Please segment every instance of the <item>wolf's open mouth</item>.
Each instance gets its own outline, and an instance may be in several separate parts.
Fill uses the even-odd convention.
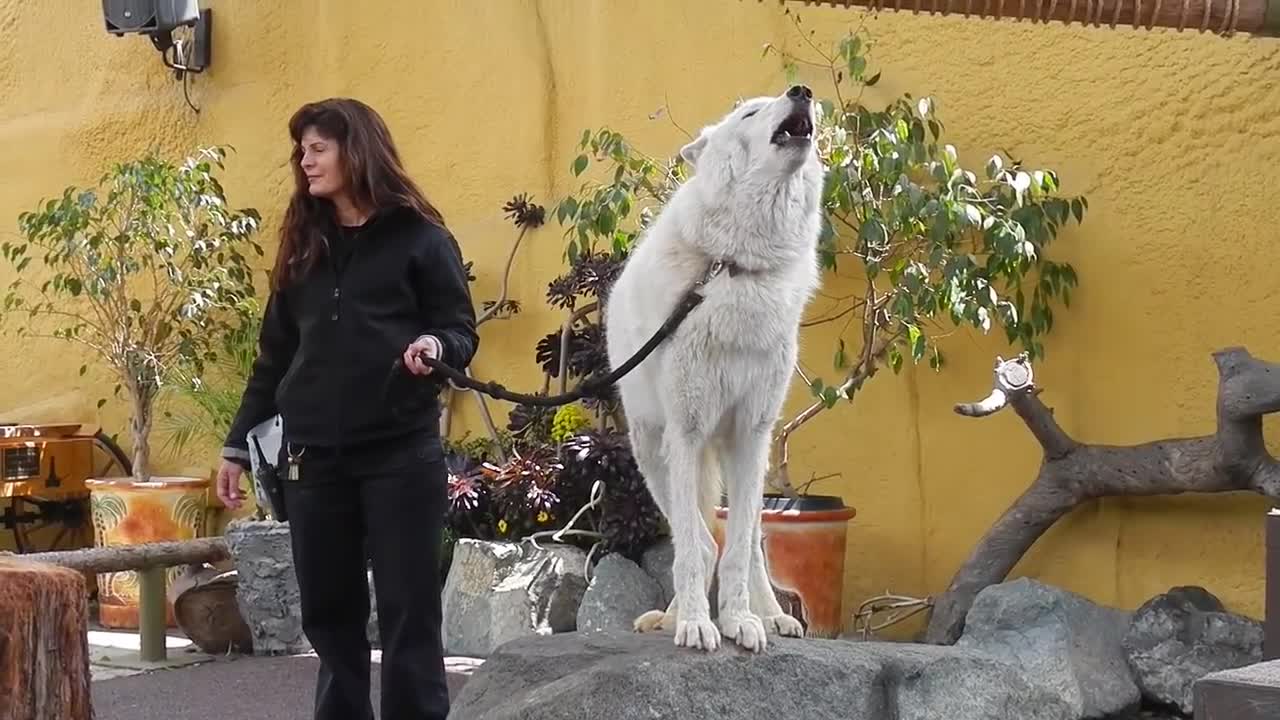
[[[813,132],[813,127],[808,112],[804,111],[797,111],[790,114],[775,130],[771,138],[772,143],[778,145],[786,144],[794,139],[811,140]]]

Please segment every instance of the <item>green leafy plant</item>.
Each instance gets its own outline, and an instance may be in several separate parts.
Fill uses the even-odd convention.
[[[533,202],[528,195],[523,193],[515,196],[501,207],[504,214],[518,230],[517,234],[510,248],[502,274],[499,297],[494,300],[485,300],[476,320],[477,327],[496,319],[510,319],[521,311],[521,303],[509,297],[510,281],[515,259],[524,239],[530,231],[542,226],[545,221],[545,208]],[[496,452],[500,461],[506,461],[506,448],[511,438],[498,429],[488,403],[483,394],[471,391],[492,445],[490,450]],[[441,398],[441,417],[440,428],[442,436],[449,437],[452,414],[452,402],[457,388],[451,383],[446,386]],[[467,261],[464,265],[469,283],[476,279],[471,271],[471,262]]]
[[[160,426],[167,436],[165,450],[174,454],[182,453],[198,442],[216,444],[224,441],[238,411],[245,382],[251,374],[258,349],[259,315],[252,310],[251,319],[244,326],[232,328],[224,338],[224,351],[217,361],[205,367],[203,374],[191,363],[180,363],[176,368],[169,388],[177,398],[186,402],[186,408],[181,410],[165,410]]]
[[[488,437],[472,437],[468,431],[460,439],[442,438],[442,445],[447,457],[459,463],[478,462],[501,463],[512,448],[514,441],[510,434],[504,431],[498,431],[496,439]]]
[[[879,82],[881,74],[868,75],[870,40],[859,30],[851,31],[832,48],[822,48],[803,29],[800,33],[817,60],[765,47],[764,54],[780,53],[787,78],[792,81],[803,70],[813,70],[831,82],[825,95],[817,90],[820,111],[814,141],[826,171],[820,256],[828,287],[853,283],[855,289],[815,304],[815,315],[802,326],[839,325],[831,362],[839,378],[828,380],[797,365],[796,372],[810,388],[815,401],[782,426],[777,436],[772,480],[784,493],[796,494],[787,474],[787,442],[792,433],[819,413],[853,397],[883,364],[899,373],[907,358],[939,370],[945,365],[941,342],[960,327],[988,332],[995,326],[1033,358],[1044,355],[1043,336],[1053,328],[1055,303],[1068,304],[1078,280],[1073,266],[1046,258],[1046,249],[1072,219],[1080,223],[1089,205],[1085,198],[1060,195],[1060,179],[1054,170],[1028,167],[1004,154],[994,154],[976,171],[961,162],[959,150],[941,140],[945,129],[934,98],[905,95],[877,108],[863,102],[862,90]],[[663,163],[636,150],[619,134],[607,128],[584,132],[570,170],[580,177],[596,162],[600,179],[589,179],[556,206],[554,215],[563,228],[568,259],[604,254],[620,263],[661,204],[686,179],[684,162],[676,155]]]
[[[71,187],[18,218],[23,241],[3,243],[0,252],[17,274],[2,300],[4,315],[26,315],[17,333],[24,337],[44,337],[79,343],[112,368],[119,379],[114,391],[130,399],[134,478],[149,479],[154,404],[159,393],[183,373],[202,374],[207,363],[216,362],[235,332],[245,332],[255,317],[253,272],[248,255],[264,253],[254,239],[261,218],[255,209],[232,210],[215,172],[224,168],[226,148],[210,146],[176,163],[153,154],[114,165],[93,188]],[[46,272],[38,277],[31,265],[37,260]]]

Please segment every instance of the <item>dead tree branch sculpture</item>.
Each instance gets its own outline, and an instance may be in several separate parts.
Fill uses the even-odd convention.
[[[1280,410],[1280,365],[1253,358],[1244,347],[1229,347],[1211,354],[1219,374],[1216,433],[1208,436],[1166,439],[1133,446],[1083,445],[1067,435],[1038,396],[1030,363],[1025,354],[1009,360],[997,359],[992,394],[980,402],[957,404],[955,412],[970,417],[984,417],[1011,405],[1042,446],[1044,454],[1039,474],[1031,485],[983,536],[951,581],[946,591],[936,598],[924,641],[949,645],[961,636],[966,614],[980,590],[1002,581],[1041,535],[1068,512],[1085,501],[1108,496],[1144,496],[1249,491],[1280,501],[1280,464],[1265,449],[1262,432],[1262,416]]]

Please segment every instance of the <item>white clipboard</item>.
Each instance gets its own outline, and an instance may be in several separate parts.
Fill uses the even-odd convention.
[[[263,454],[268,462],[274,464],[278,456],[283,436],[283,421],[281,415],[276,415],[271,418],[250,429],[246,437],[249,450],[252,482],[258,506],[267,509],[271,508],[271,504],[265,490],[257,481],[257,473],[261,463],[254,440],[256,438],[261,447]]]

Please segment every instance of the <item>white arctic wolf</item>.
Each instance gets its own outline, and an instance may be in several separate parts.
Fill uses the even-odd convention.
[[[810,89],[796,84],[780,96],[747,99],[679,151],[695,173],[670,199],[643,235],[610,292],[606,304],[607,347],[611,365],[616,368],[636,352],[666,320],[686,290],[702,279],[704,299],[663,344],[618,383],[636,461],[656,502],[671,526],[675,555],[673,569],[675,595],[666,612],[653,611],[636,618],[636,630],[674,628],[676,645],[712,650],[718,647],[720,634],[755,652],[766,647],[766,630],[801,637],[802,624],[784,613],[775,597],[762,554],[760,517],[772,430],[780,412],[796,357],[799,320],[819,281],[816,247],[820,232],[824,172],[814,147],[815,110]],[[716,546],[708,526],[721,493],[721,477],[728,485],[729,510],[718,587],[718,628],[710,619],[708,595],[716,560]]]

